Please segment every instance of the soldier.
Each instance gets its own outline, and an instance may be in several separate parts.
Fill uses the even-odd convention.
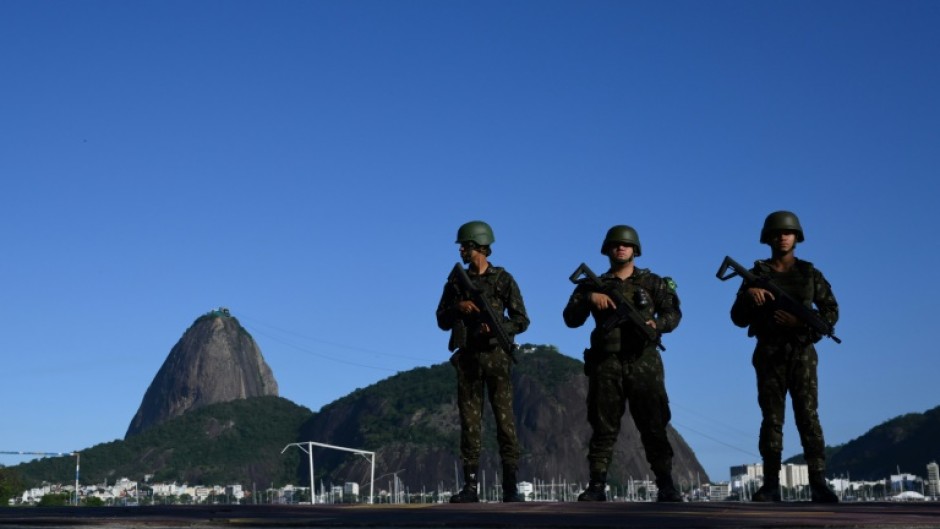
[[[655,342],[630,327],[630,322],[605,332],[601,324],[614,313],[617,305],[609,295],[592,289],[586,282],[581,282],[575,289],[563,313],[565,324],[572,329],[583,325],[590,314],[594,316],[595,328],[591,335],[590,348],[584,351],[585,372],[589,379],[587,405],[589,422],[593,431],[589,446],[590,484],[579,496],[578,501],[606,501],[607,473],[627,402],[641,436],[647,459],[655,475],[659,502],[675,502],[682,501],[671,476],[673,451],[667,437],[667,426],[671,417],[665,385],[663,363]],[[642,254],[637,230],[625,225],[617,225],[608,230],[600,252],[608,257],[611,269],[598,277],[605,287],[619,291],[641,314],[656,335],[670,332],[677,327],[682,315],[674,282],[635,265],[634,259]]]
[[[436,313],[439,328],[452,331],[448,348],[455,352],[450,359],[457,372],[458,404],[461,426],[460,448],[465,484],[461,492],[450,498],[452,503],[478,502],[477,484],[481,449],[482,412],[485,386],[495,418],[503,478],[503,502],[525,501],[516,489],[519,452],[513,408],[511,377],[511,351],[505,351],[499,345],[492,330],[481,318],[482,312],[452,274],[445,285]],[[469,277],[476,287],[483,291],[510,337],[526,330],[529,322],[519,287],[509,272],[488,262],[491,251],[490,246],[495,240],[491,227],[483,221],[474,221],[461,225],[456,236],[462,262],[469,265]]]
[[[813,344],[821,338],[795,316],[777,307],[773,295],[767,290],[742,284],[731,310],[731,319],[736,326],[748,328],[748,335],[758,338],[752,359],[758,386],[758,401],[762,414],[759,448],[763,461],[764,484],[752,497],[753,502],[781,502],[779,476],[783,443],[782,427],[784,420],[786,394],[790,392],[795,419],[808,467],[812,502],[837,503],[838,499],[825,481],[825,444],[818,414],[817,353]],[[760,236],[760,242],[771,247],[771,259],[756,262],[751,271],[756,276],[769,279],[784,292],[811,309],[814,305],[823,318],[834,325],[838,318],[838,305],[829,283],[813,264],[795,257],[796,244],[804,241],[804,233],[797,216],[790,211],[776,211],[766,217]]]

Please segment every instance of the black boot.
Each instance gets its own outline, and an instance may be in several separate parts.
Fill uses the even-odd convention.
[[[676,489],[670,474],[656,480],[658,490],[657,495],[657,502],[682,502],[684,501],[681,494]]]
[[[822,472],[810,472],[809,482],[811,494],[811,501],[817,503],[839,503],[839,498],[829,487]]]
[[[463,489],[458,494],[451,496],[450,503],[475,503],[479,502],[479,498],[477,490],[477,486],[478,480],[477,476],[478,472],[478,465],[466,465],[463,467],[465,482]]]
[[[606,488],[606,472],[604,473],[592,473],[589,485],[578,497],[578,501],[586,501],[603,502],[607,501]]]
[[[523,495],[518,492],[517,483],[517,466],[514,464],[503,464],[503,502],[507,503],[514,502],[522,502],[526,501]]]
[[[751,496],[751,501],[756,502],[781,502],[781,494],[779,481],[779,477],[774,477],[772,478],[765,476],[763,485]]]
[[[781,502],[780,480],[779,479],[781,467],[781,458],[777,453],[763,456],[763,485],[751,496],[751,501],[756,502]]]

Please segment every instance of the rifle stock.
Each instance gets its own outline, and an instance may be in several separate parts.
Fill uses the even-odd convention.
[[[471,280],[463,266],[458,261],[454,267],[453,272],[461,288],[470,295],[471,300],[480,308],[484,321],[494,334],[499,345],[510,357],[515,364],[517,361],[515,354],[516,345],[511,338],[502,325],[502,317],[496,313],[484,291],[476,286]]]
[[[662,344],[658,332],[647,324],[645,319],[620,291],[606,287],[592,270],[585,263],[581,263],[578,267],[569,277],[569,281],[575,284],[580,284],[583,276],[593,291],[606,294],[615,302],[616,308],[614,313],[598,325],[605,331],[609,331],[626,323],[631,323],[630,328],[635,332],[639,333],[649,341],[654,343],[662,351],[666,350]]]
[[[725,256],[716,274],[718,280],[725,281],[736,276],[740,276],[745,284],[764,289],[770,292],[778,302],[781,309],[791,313],[819,334],[828,337],[840,345],[842,340],[834,335],[834,327],[817,312],[794,299],[767,278],[758,277],[729,256]]]

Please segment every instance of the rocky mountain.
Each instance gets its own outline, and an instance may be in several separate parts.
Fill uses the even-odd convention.
[[[123,440],[98,445],[82,451],[82,482],[98,482],[125,477],[138,480],[149,473],[155,480],[210,484],[310,484],[307,458],[297,450],[281,451],[290,443],[318,442],[376,452],[376,476],[395,472],[411,491],[455,488],[455,466],[459,465],[459,425],[455,399],[457,382],[449,362],[403,372],[341,398],[315,413],[279,397],[250,398],[203,406],[167,419]],[[514,371],[516,417],[523,456],[520,462],[520,479],[577,483],[587,481],[586,447],[590,435],[585,406],[587,387],[581,362],[562,355],[552,346],[526,346]],[[316,448],[316,482],[340,484],[347,481],[368,482],[369,464],[363,457],[339,451]],[[609,478],[614,483],[651,476],[635,426],[626,415]],[[674,469],[678,482],[709,479],[686,442],[673,429],[669,432],[676,454]],[[50,458],[20,465],[19,469],[26,482],[55,481],[69,473],[70,458]],[[227,336],[234,321],[227,316],[211,315],[197,320],[180,343],[215,333]],[[484,451],[482,470],[494,480],[499,466],[492,414],[487,410],[484,428]],[[147,395],[159,386],[156,379]]]
[[[125,435],[127,439],[185,413],[211,404],[262,396],[278,396],[278,386],[273,374],[252,337],[226,309],[219,309],[198,317],[173,348],[144,395],[142,402]]]
[[[367,388],[359,390],[325,407],[305,424],[301,433],[301,439],[377,451],[376,464],[384,472],[403,470],[398,476],[411,490],[434,489],[439,483],[451,488],[455,480],[455,465],[459,465],[459,424],[456,405],[456,382],[452,367],[447,363],[401,373]],[[513,373],[517,429],[523,453],[520,463],[520,479],[587,481],[588,475],[586,456],[591,430],[586,417],[587,382],[581,362],[564,356],[551,346],[526,346]],[[636,427],[627,413],[609,474],[610,481],[622,483],[630,479],[652,477]],[[325,451],[318,455],[318,468],[336,478],[362,482],[369,471],[367,462],[362,458],[338,452]],[[674,471],[677,481],[708,480],[708,476],[690,448],[678,433],[670,427],[669,436],[675,450]],[[486,410],[484,430],[484,452],[480,469],[494,477],[500,466],[491,411]]]

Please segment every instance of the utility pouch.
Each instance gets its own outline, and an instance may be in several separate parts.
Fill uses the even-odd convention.
[[[603,353],[589,348],[584,350],[583,354],[584,364],[584,374],[587,376],[591,376],[596,370],[601,358],[605,354]]]
[[[453,326],[448,346],[448,349],[453,352],[468,345],[468,331],[466,326],[461,320]]]

